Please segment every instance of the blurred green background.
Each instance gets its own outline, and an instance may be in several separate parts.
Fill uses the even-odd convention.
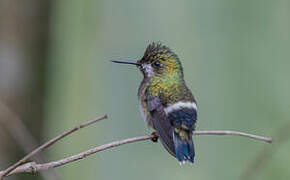
[[[241,137],[223,136],[202,136],[194,137],[196,149],[196,164],[180,166],[177,161],[166,152],[160,143],[156,144],[149,141],[122,146],[101,152],[83,160],[56,169],[47,176],[18,175],[6,179],[113,179],[166,179],[170,180],[183,179],[201,179],[205,180],[220,179],[256,179],[260,180],[289,179],[290,147],[289,135],[290,121],[290,70],[290,0],[271,0],[194,0],[190,1],[158,0],[137,1],[131,0],[118,1],[108,0],[63,0],[59,1],[33,0],[0,0],[0,95],[1,99],[0,114],[0,168],[4,169],[34,148],[25,140],[18,140],[16,123],[11,125],[13,117],[18,117],[37,145],[78,124],[107,113],[110,118],[61,140],[42,154],[45,162],[62,158],[105,143],[117,140],[151,133],[138,113],[137,90],[143,76],[136,68],[109,63],[114,58],[138,60],[142,56],[147,45],[153,41],[159,41],[173,49],[179,56],[183,64],[186,82],[195,95],[199,106],[198,130],[235,130],[268,136],[274,136],[275,141],[272,145]]]

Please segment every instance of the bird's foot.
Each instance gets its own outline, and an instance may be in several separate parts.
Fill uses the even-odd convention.
[[[152,142],[158,142],[158,137],[159,139],[157,132],[152,132],[154,133],[150,134],[154,136],[151,138]]]

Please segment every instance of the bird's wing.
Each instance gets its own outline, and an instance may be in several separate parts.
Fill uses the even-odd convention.
[[[148,97],[147,95],[147,104],[149,112],[150,112],[153,124],[154,127],[158,134],[159,138],[160,138],[163,145],[169,153],[173,155],[175,158],[175,148],[173,140],[173,127],[166,114],[159,98],[158,97],[154,97],[149,95]]]

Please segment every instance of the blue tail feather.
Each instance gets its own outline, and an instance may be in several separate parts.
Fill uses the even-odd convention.
[[[181,163],[185,163],[187,161],[194,163],[194,158],[195,154],[193,142],[191,135],[192,134],[187,135],[190,136],[186,139],[182,140],[178,134],[177,132],[173,131],[173,138],[175,147],[176,157]]]

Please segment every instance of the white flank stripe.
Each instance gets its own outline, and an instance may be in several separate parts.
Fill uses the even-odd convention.
[[[184,108],[192,108],[196,110],[197,112],[197,107],[196,103],[192,102],[178,102],[176,103],[171,105],[165,108],[164,110],[166,113],[167,114],[174,111]]]

